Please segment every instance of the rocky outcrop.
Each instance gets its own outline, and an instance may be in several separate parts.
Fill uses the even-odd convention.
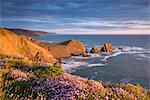
[[[100,51],[98,47],[97,46],[93,46],[90,52],[91,53],[99,53]]]
[[[90,55],[86,53],[85,53],[81,56],[86,57],[90,57]]]
[[[81,55],[86,56],[87,56],[86,53],[87,50],[86,49],[85,45],[81,42],[77,40],[71,39],[71,40],[56,44],[44,43],[45,42],[34,41],[34,42],[47,49],[48,49],[50,53],[55,57],[53,58],[57,58],[59,59],[64,57],[75,56]]]
[[[105,52],[113,52],[114,51],[114,47],[111,45],[113,44],[105,43],[102,47],[100,51]]]
[[[67,51],[71,54],[78,55],[82,55],[86,53],[86,49],[85,45],[81,42],[77,40],[71,39],[73,40],[71,40],[61,43],[62,44],[66,45]]]
[[[18,35],[11,31],[1,28],[0,29],[0,54],[8,55],[9,56],[22,58],[26,58],[30,60],[36,61],[43,62],[55,63],[57,60],[52,57],[54,56],[50,54],[49,51],[30,41],[25,37],[21,36]]]
[[[123,52],[125,52],[125,48],[121,47],[117,48]]]

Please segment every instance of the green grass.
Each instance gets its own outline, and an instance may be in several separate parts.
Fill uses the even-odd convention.
[[[30,96],[31,96],[31,95],[33,91],[33,84],[31,82],[25,81],[14,81],[16,82],[12,82],[11,84],[4,87],[3,88],[3,89],[5,93],[6,94],[8,94],[5,96],[9,96],[13,94],[13,99],[17,98],[18,99],[24,98]]]
[[[22,59],[12,58],[13,59],[9,59],[9,65],[7,66],[16,67],[16,68],[19,67],[28,66],[32,66],[34,64],[32,62],[26,61]]]
[[[53,75],[51,76],[55,77],[63,73],[64,72],[61,67],[62,66],[37,66],[39,67],[35,67],[32,69],[33,75],[39,76],[46,75]]]

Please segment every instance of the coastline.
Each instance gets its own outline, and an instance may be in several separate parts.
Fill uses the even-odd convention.
[[[59,64],[55,62],[55,64],[50,66],[49,65],[45,65],[46,63],[41,61],[44,59],[43,61],[47,60],[47,56],[46,56],[48,53],[52,55],[51,59],[57,59],[57,61],[59,61],[58,59],[66,57],[82,55],[83,56],[88,56],[86,48],[82,42],[75,40],[71,40],[58,44],[51,44],[44,42],[40,42],[36,40],[30,39],[29,41],[25,39],[26,42],[31,44],[31,43],[36,45],[33,46],[40,48],[41,52],[47,52],[44,55],[41,53],[36,54],[38,59],[38,63],[33,63],[33,61],[29,61],[24,58],[21,61],[20,58],[11,58],[11,56],[7,56],[1,55],[1,59],[8,63],[2,65],[0,73],[1,72],[6,72],[1,74],[1,78],[6,78],[5,80],[2,79],[0,80],[4,82],[5,90],[3,86],[1,87],[6,91],[2,91],[2,96],[7,95],[8,97],[17,98],[28,98],[32,99],[31,95],[32,95],[36,96],[33,98],[38,98],[65,99],[69,99],[73,100],[78,99],[90,99],[88,100],[95,99],[104,99],[106,100],[110,98],[117,99],[117,98],[128,99],[145,98],[145,100],[149,98],[150,98],[150,94],[149,90],[145,89],[140,86],[139,85],[135,86],[131,84],[106,84],[92,80],[90,80],[77,76],[69,74],[65,71],[62,68]],[[11,90],[10,88],[17,85],[12,85],[14,84],[18,84],[19,87],[22,83],[21,82],[24,82],[24,86],[22,84],[23,90],[21,88],[16,90],[18,92],[14,92],[13,93],[14,89]],[[27,91],[33,91],[30,93],[25,95]],[[21,91],[26,91],[22,94],[19,94],[20,92]],[[8,36],[10,33],[5,32]],[[13,79],[10,79],[12,80],[7,79],[8,77]],[[15,37],[19,38],[21,37],[17,36]],[[37,94],[35,93],[34,95],[34,92],[38,92]],[[2,30],[0,34],[4,33],[2,32]],[[16,54],[19,52],[15,52]],[[19,82],[21,83],[17,83],[15,82]],[[38,66],[40,67],[35,67]],[[8,82],[9,84],[6,83]]]

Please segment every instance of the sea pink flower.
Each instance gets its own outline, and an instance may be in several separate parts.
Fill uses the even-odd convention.
[[[11,73],[11,75],[16,81],[27,80],[28,78],[28,77],[27,73],[25,73],[19,70],[13,70]]]

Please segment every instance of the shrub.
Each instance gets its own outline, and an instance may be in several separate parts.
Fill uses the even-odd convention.
[[[26,61],[22,59],[12,58],[13,59],[9,59],[9,66],[17,68],[25,66],[29,66],[33,65],[32,62]]]
[[[33,74],[39,76],[44,75],[45,74],[54,76],[54,77],[59,75],[63,73],[64,72],[62,68],[60,67],[62,66],[38,66],[40,67],[35,67],[33,70]]]

